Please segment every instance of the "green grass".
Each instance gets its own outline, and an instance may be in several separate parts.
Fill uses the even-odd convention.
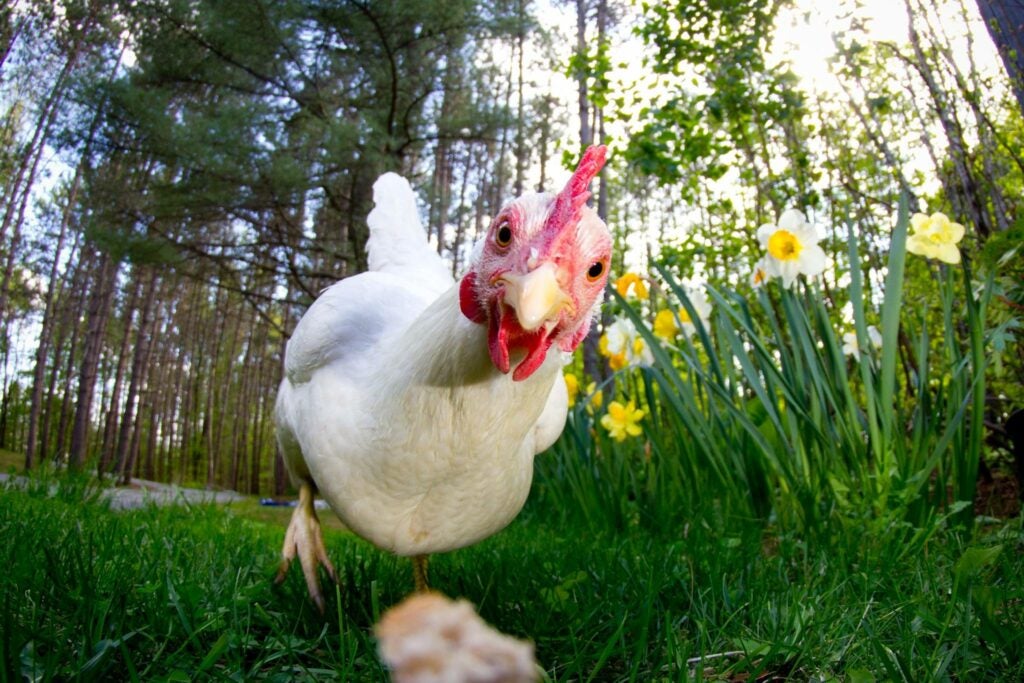
[[[275,529],[285,529],[290,521],[294,508],[282,506],[264,506],[259,503],[259,497],[253,496],[246,496],[241,500],[229,503],[224,507],[234,516],[242,518],[267,525]],[[323,511],[319,513],[322,526],[325,530],[333,530],[339,532],[344,532],[348,530],[335,515],[329,511]]]
[[[850,527],[824,543],[767,534],[753,523],[730,535],[702,523],[660,534],[635,529],[602,535],[566,523],[564,514],[534,502],[506,531],[474,547],[434,558],[430,571],[434,587],[477,604],[482,616],[503,631],[535,641],[538,658],[553,681],[686,680],[696,673],[718,680],[771,673],[804,680],[814,675],[841,680],[1020,680],[1024,674],[1024,535],[1017,520],[970,543],[938,526],[932,533]],[[337,589],[329,589],[326,619],[312,609],[297,569],[280,588],[272,585],[284,523],[253,521],[244,506],[146,509],[115,514],[73,480],[50,498],[42,486],[0,492],[0,560],[5,568],[0,595],[0,681],[27,680],[385,680],[369,630],[381,611],[398,601],[412,588],[409,562],[385,554],[341,531],[327,530],[327,546],[343,577]],[[691,668],[687,659],[730,651],[746,653]]]

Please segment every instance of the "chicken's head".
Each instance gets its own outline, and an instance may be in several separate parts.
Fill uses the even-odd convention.
[[[543,362],[552,343],[568,353],[574,350],[587,334],[608,275],[612,241],[608,227],[586,203],[590,195],[588,185],[605,163],[606,149],[603,145],[588,148],[570,180],[557,196],[548,193],[523,195],[504,207],[493,220],[471,267],[460,284],[460,309],[470,320],[488,326],[488,348],[493,363],[500,372],[510,372],[512,354],[522,355],[511,376],[518,382],[531,376]]]

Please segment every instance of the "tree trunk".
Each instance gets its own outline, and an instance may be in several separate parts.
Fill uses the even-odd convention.
[[[113,296],[116,277],[120,265],[105,252],[101,256],[89,303],[87,314],[88,326],[80,369],[76,403],[68,458],[69,466],[79,468],[83,465],[87,451],[87,444],[97,372]]]
[[[56,301],[57,290],[62,288],[58,279],[60,264],[67,233],[80,184],[84,158],[77,168],[69,190],[67,203],[63,212],[57,241],[53,248],[52,262],[50,266],[39,340],[34,356],[34,361],[27,441],[25,452],[25,470],[33,469],[38,448],[38,431],[42,409],[43,393],[47,360],[55,329]],[[55,364],[53,372],[58,372]]]
[[[97,468],[97,473],[101,478],[112,464],[117,465],[117,436],[119,432],[119,416],[121,412],[121,396],[128,359],[131,357],[132,337],[131,333],[142,288],[142,279],[137,271],[134,274],[134,284],[124,309],[121,342],[117,360],[116,370],[104,426],[100,459]]]
[[[578,109],[580,132],[579,136],[581,145],[584,149],[593,142],[593,138],[590,123],[589,104],[587,82],[587,69],[579,68],[576,74],[578,90]],[[577,58],[581,60],[585,59],[587,54],[586,32],[587,14],[588,9],[586,0],[576,0],[577,22],[577,41],[576,46]]]
[[[71,296],[67,297],[67,304],[62,306],[60,324],[53,354],[53,368],[48,382],[46,399],[44,403],[46,410],[43,414],[40,439],[40,450],[45,455],[49,454],[54,458],[63,458],[68,425],[71,414],[71,385],[81,334],[81,327],[79,323],[85,304],[85,292],[82,287],[71,288]],[[80,277],[88,277],[89,270],[94,264],[95,254],[91,249],[83,254],[79,249],[79,258],[74,268],[69,270],[64,291]],[[58,378],[63,380],[56,438],[52,453],[49,447],[51,432],[50,426],[57,389]],[[70,334],[66,356],[64,354],[64,344]],[[63,360],[64,369],[63,374],[59,370]]]
[[[977,0],[978,8],[991,37],[996,46],[1001,57],[1022,114],[1024,116],[1024,0]]]
[[[943,90],[936,80],[932,67],[924,51],[916,24],[916,13],[910,0],[906,0],[910,39],[914,52],[918,71],[926,85],[949,145],[949,152],[959,186],[959,193],[965,201],[964,209],[974,225],[978,236],[982,241],[992,233],[992,227],[983,203],[982,197],[972,172],[962,128],[957,119],[955,111],[949,106]]]
[[[524,0],[517,0],[516,7],[517,15],[516,19],[517,23],[515,47],[517,58],[517,107],[516,130],[515,177],[513,193],[516,198],[523,193],[525,180],[525,171],[529,155],[526,144],[526,125],[524,91],[524,49],[526,25],[526,16]]]
[[[118,434],[114,471],[118,480],[126,484],[131,476],[131,450],[132,432],[136,419],[136,405],[140,391],[145,380],[147,357],[146,353],[149,343],[148,338],[155,305],[157,286],[157,272],[152,270],[144,284],[141,297],[140,314],[130,378]]]

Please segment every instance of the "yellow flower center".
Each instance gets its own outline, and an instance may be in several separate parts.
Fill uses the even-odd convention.
[[[933,222],[933,228],[930,232],[926,233],[926,237],[933,243],[939,245],[950,244],[954,244],[953,233],[949,223],[942,225],[934,226]]]
[[[797,259],[803,249],[803,245],[791,232],[781,229],[774,232],[770,237],[768,243],[768,250],[769,254],[778,260],[783,261],[793,260]]]

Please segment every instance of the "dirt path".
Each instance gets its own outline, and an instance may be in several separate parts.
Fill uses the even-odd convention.
[[[129,486],[104,488],[102,495],[110,500],[112,509],[119,510],[139,508],[147,504],[165,505],[176,504],[191,504],[211,502],[228,503],[244,500],[244,496],[234,491],[216,491],[182,487],[158,482],[136,479],[132,479]],[[0,473],[0,482],[10,481],[16,486],[26,486],[28,481],[25,477],[17,476],[11,477],[5,473]]]

